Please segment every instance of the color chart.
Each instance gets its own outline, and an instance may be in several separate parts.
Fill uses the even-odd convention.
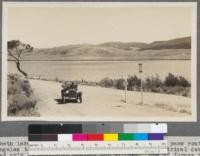
[[[164,138],[164,136],[167,132],[167,124],[119,124],[117,129],[117,124],[113,125],[115,128],[114,130],[112,126],[110,126],[111,130],[102,129],[100,130],[97,124],[98,129],[93,130],[87,130],[83,128],[84,126],[80,124],[70,124],[65,125],[29,125],[29,143],[30,151],[31,155],[35,155],[42,154],[44,150],[50,155],[55,155],[57,151],[63,154],[127,154],[167,154],[167,142]]]

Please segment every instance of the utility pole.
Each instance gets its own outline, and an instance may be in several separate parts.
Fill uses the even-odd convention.
[[[137,64],[139,65],[139,70],[141,82],[140,85],[141,99],[141,105],[143,105],[143,88],[142,75],[142,71],[143,73],[142,68],[142,63]]]

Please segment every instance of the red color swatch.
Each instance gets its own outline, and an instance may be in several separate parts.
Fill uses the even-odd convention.
[[[88,141],[103,141],[103,134],[88,134]]]

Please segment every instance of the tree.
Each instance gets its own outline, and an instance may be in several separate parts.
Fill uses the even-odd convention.
[[[164,82],[166,86],[174,87],[174,86],[178,85],[178,81],[179,81],[177,76],[173,75],[172,73],[168,73],[168,76],[166,77]]]
[[[28,44],[23,43],[18,40],[10,40],[12,41],[8,41],[7,44],[8,55],[13,58],[16,64],[16,66],[19,72],[23,74],[26,78],[28,76],[26,72],[25,72],[21,69],[21,65],[20,63],[21,59],[24,55],[25,54],[33,51],[33,47]]]

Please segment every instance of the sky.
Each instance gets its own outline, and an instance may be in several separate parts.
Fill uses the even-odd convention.
[[[191,36],[192,9],[188,7],[102,7],[98,8],[88,7],[9,7],[7,10],[7,21],[6,25],[7,29],[7,40],[12,40],[17,39],[25,43],[28,43],[37,48],[53,47],[71,44],[78,44],[87,43],[96,44],[106,42],[113,42],[117,41],[126,42],[146,42],[148,43],[159,40],[166,40],[180,37]]]

